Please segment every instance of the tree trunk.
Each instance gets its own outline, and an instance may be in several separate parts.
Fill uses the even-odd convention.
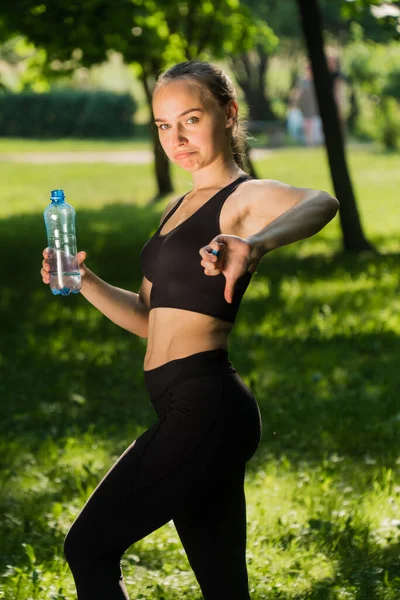
[[[272,110],[270,102],[265,93],[265,80],[268,63],[268,57],[260,47],[252,52],[258,56],[258,61],[252,61],[249,51],[231,59],[231,66],[238,84],[243,90],[249,110],[249,119],[256,121],[262,121],[277,120]]]
[[[350,95],[349,99],[350,109],[347,120],[347,124],[348,130],[350,134],[354,134],[356,127],[356,122],[360,112],[359,103],[357,95],[356,88],[354,83],[350,78],[347,81],[349,87]]]
[[[303,31],[314,76],[314,84],[325,137],[325,142],[335,193],[340,203],[340,220],[343,237],[344,249],[357,252],[365,250],[375,250],[365,237],[362,228],[346,160],[342,132],[337,109],[333,93],[332,79],[328,68],[324,51],[322,29],[322,20],[318,5],[318,0],[297,0],[299,10],[301,17]]]
[[[157,193],[154,199],[156,201],[162,198],[163,196],[173,192],[173,187],[170,175],[170,165],[159,141],[157,129],[153,124],[151,120],[149,124],[151,132],[153,144],[154,158],[154,165],[158,189]],[[141,79],[144,87],[146,97],[151,114],[152,112],[152,92],[148,76],[144,69]],[[156,69],[152,72],[158,72]]]

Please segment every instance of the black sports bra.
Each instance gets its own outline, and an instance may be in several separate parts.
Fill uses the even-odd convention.
[[[153,284],[150,296],[150,310],[157,307],[177,308],[209,315],[229,322],[234,323],[243,296],[253,275],[248,271],[236,281],[232,304],[225,301],[224,294],[226,279],[222,272],[214,276],[209,276],[204,273],[204,268],[201,264],[200,248],[210,243],[213,238],[221,233],[219,225],[220,212],[225,200],[242,182],[254,178],[249,175],[242,175],[219,191],[189,217],[165,235],[159,235],[163,226],[181,204],[186,194],[182,197],[168,214],[152,237],[148,240],[141,250],[140,259],[142,273]]]

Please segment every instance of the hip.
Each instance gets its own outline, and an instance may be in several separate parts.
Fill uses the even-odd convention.
[[[158,367],[144,371],[144,379],[154,408],[160,421],[169,421],[176,427],[184,429],[187,435],[217,435],[221,440],[224,451],[231,455],[237,450],[247,461],[254,453],[260,441],[262,430],[261,414],[256,400],[252,392],[242,379],[229,359],[227,350],[220,348],[203,351],[184,357],[172,360]]]

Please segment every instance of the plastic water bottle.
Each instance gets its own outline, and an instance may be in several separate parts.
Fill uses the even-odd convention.
[[[59,189],[51,191],[51,202],[44,211],[44,217],[47,233],[49,253],[50,273],[50,289],[54,295],[60,294],[65,296],[71,293],[79,293],[81,286],[81,279],[78,262],[76,256],[77,252],[75,226],[75,219],[76,213],[74,208],[65,201],[64,190]]]

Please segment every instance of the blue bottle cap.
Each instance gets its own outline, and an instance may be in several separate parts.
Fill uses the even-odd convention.
[[[60,189],[56,189],[58,190],[52,190],[50,200],[51,198],[51,202],[63,202],[65,199],[64,191]]]

